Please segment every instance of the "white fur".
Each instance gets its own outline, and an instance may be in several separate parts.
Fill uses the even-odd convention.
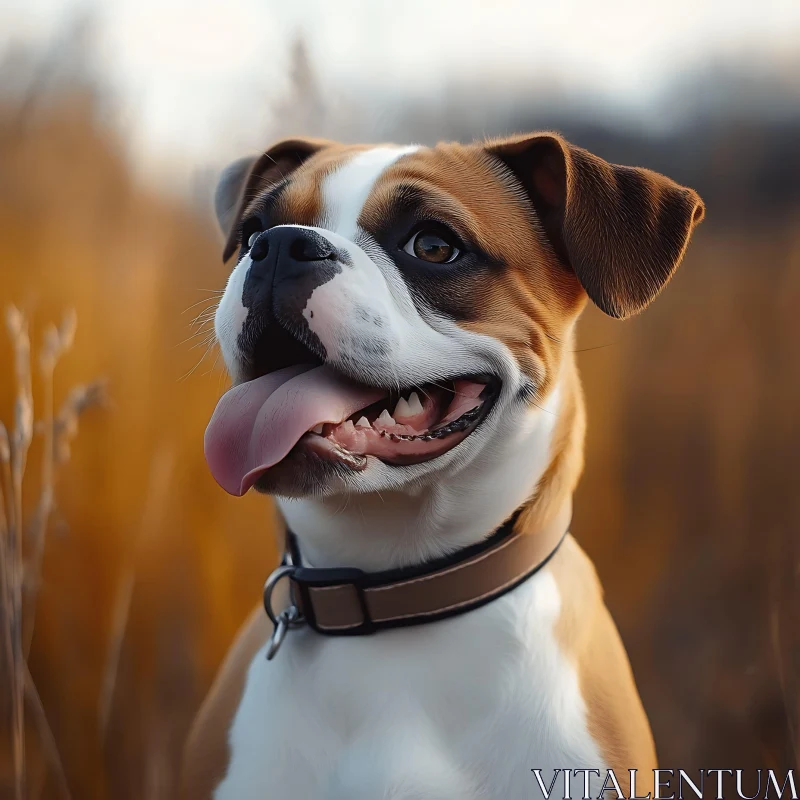
[[[215,314],[215,333],[225,362],[232,377],[235,382],[239,381],[240,359],[237,343],[248,316],[248,310],[243,304],[242,300],[245,281],[252,262],[251,257],[247,255],[239,261],[229,277],[226,287]]]
[[[563,657],[553,632],[562,602],[553,576],[546,570],[499,600],[459,617],[426,626],[386,632],[366,638],[328,638],[304,629],[291,632],[275,660],[267,663],[263,651],[252,661],[244,695],[230,733],[231,761],[227,776],[216,792],[217,800],[246,800],[269,796],[324,800],[496,800],[541,796],[531,769],[538,768],[549,785],[548,771],[558,768],[604,768],[603,760],[587,729],[585,708],[574,667]],[[372,571],[419,562],[481,540],[530,496],[551,459],[551,439],[560,408],[559,383],[537,407],[520,400],[519,391],[528,380],[506,346],[494,338],[469,331],[414,302],[401,274],[388,254],[358,224],[358,217],[376,181],[390,164],[416,148],[378,148],[358,154],[328,176],[322,188],[323,212],[316,231],[349,256],[340,273],[312,293],[303,314],[326,349],[329,364],[349,375],[386,385],[418,385],[463,374],[490,372],[502,379],[502,393],[487,419],[463,442],[433,462],[393,468],[370,456],[367,468],[330,487],[326,497],[278,500],[287,522],[299,538],[304,558],[314,566],[355,566]],[[241,290],[250,260],[244,257],[234,271],[217,315],[217,334],[230,337],[241,331]],[[235,339],[227,338],[222,351],[235,380],[238,360]]]
[[[230,732],[231,761],[228,774],[215,793],[216,800],[255,800],[264,797],[294,797],[312,800],[519,800],[541,796],[532,769],[539,768],[547,786],[556,768],[595,768],[605,775],[604,761],[586,728],[586,713],[575,669],[562,655],[553,632],[562,602],[553,575],[546,569],[510,594],[465,615],[422,627],[390,631],[366,638],[328,638],[306,630],[292,632],[276,658],[268,663],[262,649],[251,664],[243,698]]]

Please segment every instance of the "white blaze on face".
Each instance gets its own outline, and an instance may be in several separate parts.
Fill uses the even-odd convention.
[[[379,177],[386,169],[403,156],[417,151],[420,147],[412,145],[401,147],[379,147],[370,149],[357,154],[338,168],[325,179],[322,189],[323,217],[325,227],[347,239],[355,240],[359,232],[357,221],[366,202]]]
[[[368,347],[374,356],[386,356],[396,347],[399,334],[396,304],[389,291],[386,273],[397,271],[393,264],[385,263],[382,269],[359,245],[373,240],[358,226],[358,219],[376,183],[385,170],[403,156],[419,150],[417,146],[377,147],[358,153],[326,177],[321,188],[323,228],[313,229],[350,255],[351,263],[344,266],[340,274],[314,290],[303,313],[309,328],[325,346],[329,359],[346,357],[359,347]],[[373,242],[376,256],[383,262],[390,262],[380,247]]]

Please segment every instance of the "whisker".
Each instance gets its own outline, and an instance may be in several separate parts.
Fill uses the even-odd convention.
[[[282,180],[285,180],[285,176],[281,169],[277,161],[271,156],[267,153],[263,154],[276,166],[280,175]],[[302,163],[299,158],[298,159],[299,162]]]
[[[212,319],[216,314],[216,312],[218,307],[216,304],[212,307],[214,308],[206,309],[199,314],[189,323],[190,327],[202,322]]]
[[[209,335],[213,332],[209,329],[203,329],[201,328],[194,332],[188,337],[174,346],[176,348],[181,346],[195,339],[199,336],[205,335]]]
[[[218,349],[211,367],[208,371],[203,374],[204,377],[209,375],[213,373],[218,363],[219,358],[220,354],[220,350]]]
[[[443,390],[451,393],[457,396],[469,397],[463,393],[455,391],[455,389],[450,389],[449,387],[443,386],[439,384],[434,381],[428,381],[426,382]]]
[[[334,513],[334,516],[338,516],[340,514],[344,513],[348,507],[351,495],[347,493],[344,498],[345,500],[344,505]]]
[[[613,342],[601,345],[573,350],[572,353],[577,353],[586,352],[594,350],[602,349],[613,346],[613,345],[618,344],[618,340]]]
[[[203,346],[207,346],[211,344],[215,339],[215,335],[210,335],[193,345],[190,349],[190,351],[198,348]]]
[[[192,309],[203,303],[213,302],[216,299],[213,297],[205,297],[189,306],[181,312],[182,315],[187,313]]]
[[[185,375],[180,378],[179,381],[183,381],[187,379],[195,372],[205,359],[208,355],[213,345],[209,344],[203,354],[199,360],[192,369],[188,371]]]
[[[551,415],[555,417],[557,414],[541,405],[533,398],[531,398],[530,401],[533,405],[542,411]],[[534,388],[534,395],[535,397],[536,388]]]
[[[423,393],[428,400],[432,400],[432,399],[429,393],[427,392],[421,386],[419,387],[415,387],[419,389],[419,391]]]

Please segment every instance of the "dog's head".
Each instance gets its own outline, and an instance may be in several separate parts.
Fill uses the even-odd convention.
[[[252,487],[288,497],[405,490],[448,479],[477,461],[500,458],[524,438],[537,416],[558,402],[559,373],[570,351],[573,325],[588,297],[610,316],[623,317],[639,312],[660,292],[679,264],[693,228],[704,214],[698,194],[648,170],[611,165],[553,134],[536,134],[472,145],[442,144],[435,147],[347,146],[313,140],[285,140],[257,158],[239,160],[224,172],[216,193],[216,211],[227,240],[223,257],[238,256],[216,315],[216,333],[234,386],[221,400],[206,434],[206,452],[213,474],[227,491],[240,495]]]

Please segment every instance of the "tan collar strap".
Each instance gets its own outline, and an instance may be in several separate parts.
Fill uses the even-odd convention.
[[[555,553],[568,532],[572,501],[568,501],[548,524],[538,531],[514,532],[514,526],[519,516],[519,510],[485,541],[456,553],[452,556],[416,567],[369,573],[356,569],[334,569],[303,567],[300,561],[295,536],[288,534],[293,556],[284,561],[290,582],[293,602],[303,621],[316,631],[328,635],[364,635],[391,628],[422,624],[467,612],[494,600],[519,585],[545,566]]]

